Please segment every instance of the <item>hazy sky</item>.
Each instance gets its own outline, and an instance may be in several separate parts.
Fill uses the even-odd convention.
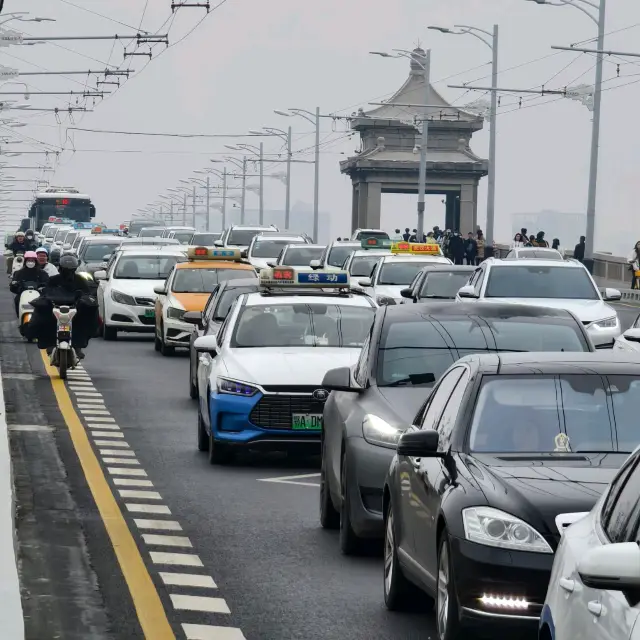
[[[208,16],[189,37],[159,56],[164,46],[155,47],[152,62],[91,113],[74,115],[75,126],[98,129],[195,134],[243,134],[263,126],[293,127],[295,158],[312,160],[313,126],[299,118],[286,119],[272,110],[295,107],[343,116],[391,95],[406,79],[409,61],[372,57],[368,51],[431,46],[434,86],[456,106],[470,103],[482,94],[447,88],[447,83],[489,84],[490,51],[472,37],[451,37],[427,30],[428,25],[472,24],[488,29],[497,21],[500,25],[500,86],[508,88],[552,88],[594,82],[594,56],[552,51],[550,45],[567,45],[593,38],[596,25],[574,8],[546,7],[522,0],[322,0],[228,0]],[[223,158],[232,139],[143,137],[72,132],[68,114],[57,124],[54,113],[14,113],[31,126],[14,130],[19,137],[28,136],[20,151],[41,149],[31,138],[63,149],[52,183],[73,185],[90,194],[103,220],[118,223],[199,168],[210,166],[209,158]],[[591,124],[591,113],[578,102],[556,97],[524,96],[502,96],[498,132],[496,237],[504,241],[510,236],[510,213],[549,209],[576,213],[586,208]],[[640,173],[637,114],[640,92],[640,59],[613,59],[606,61],[601,144],[596,250],[625,251],[640,234],[636,190]],[[104,70],[104,62],[123,63],[123,44],[96,40],[0,49],[0,63],[24,70]],[[320,208],[330,212],[333,236],[349,232],[351,189],[349,179],[340,174],[338,162],[359,147],[357,137],[349,138],[347,121],[323,119]],[[55,17],[57,23],[10,23],[34,36],[131,34],[134,30],[70,5],[66,0],[6,0],[4,12],[29,10],[32,15]],[[137,28],[147,5],[141,28],[154,32],[169,19],[171,44],[180,40],[204,15],[204,9],[180,9],[171,22],[170,0],[71,0],[74,4]],[[629,0],[608,1],[607,49],[636,51],[640,29],[640,3]],[[402,196],[383,200],[383,224],[388,227],[415,225],[415,198]],[[85,76],[37,76],[20,78],[39,90],[81,90],[87,85]],[[313,166],[294,164],[291,201],[313,202]],[[265,208],[284,207],[284,185],[278,180],[266,179]],[[442,208],[437,197],[427,202],[427,224],[442,223]],[[487,157],[488,127],[472,139],[474,152]],[[33,106],[64,106],[65,98],[32,96]],[[265,149],[274,160],[282,153],[281,140],[265,138]],[[23,155],[10,161],[27,166],[43,160],[44,155]],[[485,224],[486,183],[479,195],[479,223]],[[148,59],[134,56],[122,68],[142,69]],[[257,196],[248,194],[248,207],[257,208]],[[267,172],[283,171],[283,164],[272,164]],[[572,245],[577,238],[562,238],[563,245]],[[36,173],[20,171],[20,179]]]

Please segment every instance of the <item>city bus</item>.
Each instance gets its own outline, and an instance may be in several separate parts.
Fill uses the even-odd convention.
[[[80,193],[77,189],[70,187],[49,187],[45,190],[37,193],[29,210],[28,227],[39,232],[46,222],[51,222],[57,219],[65,219],[75,222],[89,222],[96,216],[96,210],[88,195]],[[21,225],[27,224],[26,218]]]

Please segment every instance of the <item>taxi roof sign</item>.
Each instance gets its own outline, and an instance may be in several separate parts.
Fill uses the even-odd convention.
[[[361,245],[362,249],[387,249],[392,248],[393,244],[391,240],[387,238],[373,237],[365,237],[361,239]]]
[[[391,254],[424,255],[442,255],[441,247],[436,243],[412,243],[403,241],[394,243],[391,246]]]
[[[242,260],[242,252],[238,249],[225,248],[223,249],[197,246],[187,248],[187,256],[190,261],[199,260],[218,260],[238,262]]]
[[[276,287],[319,288],[326,289],[337,288],[344,289],[349,287],[349,274],[345,271],[333,271],[315,270],[311,269],[307,270],[297,270],[291,267],[283,266],[280,266],[269,269],[263,269],[260,273],[260,286],[265,288]]]
[[[103,226],[96,226],[91,229],[91,234],[99,234],[108,235],[106,234],[116,235],[120,233],[120,229],[101,227]]]

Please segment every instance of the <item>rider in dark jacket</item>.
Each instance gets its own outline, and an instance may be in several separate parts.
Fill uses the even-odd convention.
[[[35,288],[39,288],[47,284],[49,277],[41,268],[37,261],[37,257],[35,252],[29,251],[25,253],[24,266],[13,274],[13,277],[10,283],[10,291],[15,294],[15,305],[16,315],[18,315],[19,309],[19,299],[24,290],[31,284]]]
[[[19,231],[15,234],[13,242],[8,246],[9,250],[13,252],[14,256],[19,253],[24,254],[28,249],[25,240],[25,232]]]
[[[25,245],[28,251],[34,251],[38,248],[38,244],[35,238],[35,234],[34,234],[33,230],[29,229],[25,232]]]

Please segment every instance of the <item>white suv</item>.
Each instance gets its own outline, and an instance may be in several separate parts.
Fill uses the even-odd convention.
[[[458,291],[456,301],[470,302],[477,300],[488,302],[521,304],[565,309],[572,312],[583,323],[596,348],[610,348],[621,332],[620,322],[616,310],[605,302],[621,300],[620,290],[606,288],[603,297],[586,268],[580,262],[535,259],[503,261],[495,258],[489,258],[480,265],[467,284]]]
[[[230,247],[242,250],[247,250],[252,241],[253,237],[261,233],[276,233],[280,230],[274,225],[265,226],[253,225],[233,225],[224,231],[221,238],[215,242],[215,245],[221,247]]]

